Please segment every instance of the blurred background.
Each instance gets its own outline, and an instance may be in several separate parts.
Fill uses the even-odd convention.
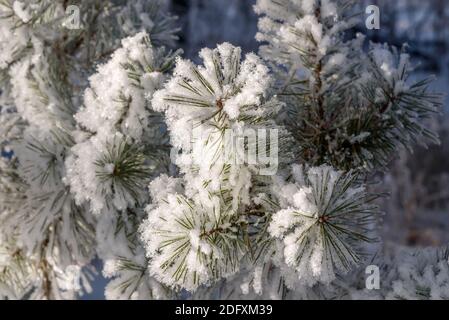
[[[443,115],[428,124],[440,133],[441,145],[426,148],[415,146],[412,153],[398,150],[397,159],[392,162],[390,172],[380,177],[380,183],[375,188],[391,195],[383,200],[385,215],[382,230],[383,240],[410,246],[437,246],[449,243],[449,126],[447,115],[449,108],[449,100],[447,95]],[[357,9],[363,16],[367,5],[378,5],[380,9],[381,29],[368,31],[362,22],[357,31],[365,33],[371,40],[401,47],[403,43],[407,43],[409,51],[417,68],[415,77],[420,78],[435,74],[436,80],[433,85],[434,91],[447,94],[449,87],[449,8],[447,0],[360,0]],[[256,0],[169,0],[171,13],[179,17],[180,37],[179,46],[184,49],[184,56],[198,62],[198,51],[204,47],[214,47],[219,43],[226,41],[242,47],[244,52],[257,51],[258,44],[254,39],[257,29],[257,18],[252,8]],[[94,292],[85,299],[103,298],[104,279],[99,278],[94,286]]]

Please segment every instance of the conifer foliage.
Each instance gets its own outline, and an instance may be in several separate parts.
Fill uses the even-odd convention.
[[[426,125],[426,120],[439,113],[442,97],[429,91],[430,79],[410,81],[413,69],[405,48],[398,49],[385,44],[368,43],[363,35],[350,32],[360,22],[351,0],[257,0],[254,10],[260,17],[256,39],[261,42],[259,53],[243,54],[241,49],[227,42],[199,51],[200,64],[182,58],[182,50],[176,50],[176,19],[168,14],[166,0],[110,1],[28,1],[0,0],[0,262],[0,297],[7,299],[74,299],[91,289],[92,276],[99,271],[109,280],[105,293],[107,299],[166,299],[182,297],[197,298],[265,298],[269,299],[320,298],[433,299],[449,297],[448,255],[445,248],[416,251],[381,246],[377,240],[381,220],[376,201],[379,196],[368,191],[373,174],[385,171],[399,148],[411,149],[416,143],[438,143],[438,137]],[[364,270],[371,263],[384,269],[383,290],[372,292],[363,288]],[[79,21],[67,20],[68,9],[78,9]],[[95,257],[103,262],[103,270],[93,268]]]

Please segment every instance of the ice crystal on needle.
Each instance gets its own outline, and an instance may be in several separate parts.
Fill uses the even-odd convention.
[[[374,222],[376,207],[370,203],[371,198],[362,187],[357,185],[355,175],[336,171],[328,166],[314,167],[305,169],[300,166],[294,166],[292,170],[292,182],[286,182],[280,179],[279,184],[275,185],[275,192],[280,198],[280,205],[283,209],[274,214],[267,231],[274,237],[281,240],[283,249],[282,262],[295,271],[299,281],[308,285],[313,285],[317,282],[330,283],[338,272],[345,273],[362,261],[359,249],[359,244],[370,240],[369,233],[369,226]]]

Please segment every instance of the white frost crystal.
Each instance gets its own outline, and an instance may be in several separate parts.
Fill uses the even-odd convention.
[[[90,202],[93,213],[99,213],[106,207],[108,203],[118,210],[123,210],[142,199],[145,190],[143,185],[132,180],[124,181],[113,177],[129,166],[141,160],[140,167],[133,171],[136,176],[144,169],[144,160],[137,156],[139,150],[131,148],[132,144],[142,143],[152,138],[157,139],[153,134],[155,124],[151,122],[152,111],[149,102],[155,90],[160,87],[164,79],[164,75],[161,68],[164,64],[163,50],[152,48],[147,33],[141,32],[134,36],[123,40],[122,47],[115,52],[110,61],[98,68],[98,72],[90,78],[90,87],[86,91],[84,97],[84,107],[74,116],[78,124],[90,134],[80,132],[77,136],[78,143],[72,148],[73,155],[67,161],[68,172],[67,179],[79,203]],[[135,159],[128,161],[122,157],[124,152]]]
[[[173,287],[194,291],[201,285],[208,285],[237,271],[241,260],[245,253],[240,230],[246,219],[240,216],[250,204],[250,190],[252,186],[254,172],[249,165],[217,160],[225,154],[226,147],[223,142],[225,128],[238,133],[250,128],[257,128],[256,118],[263,124],[263,119],[279,110],[280,104],[268,95],[272,81],[268,69],[255,54],[249,54],[241,62],[241,49],[224,42],[214,50],[204,49],[199,53],[205,65],[196,67],[192,62],[178,58],[173,77],[166,83],[163,89],[155,93],[151,104],[156,110],[165,111],[172,143],[181,153],[174,155],[175,163],[179,165],[185,181],[183,192],[169,193],[162,188],[159,179],[151,185],[151,195],[157,203],[147,208],[148,218],[140,228],[150,261],[150,272],[164,283]],[[264,123],[274,128],[272,120]],[[195,130],[202,133],[198,136],[194,136]],[[191,146],[193,138],[195,143]]]
[[[367,221],[364,221],[375,208],[364,203],[367,197],[363,188],[354,185],[354,177],[335,170],[328,166],[314,167],[305,170],[299,166],[293,166],[292,182],[287,182],[280,179],[274,187],[274,191],[280,199],[280,204],[284,208],[273,215],[268,230],[273,237],[280,239],[283,247],[282,261],[277,261],[281,266],[284,262],[290,269],[295,271],[299,282],[310,286],[318,282],[329,284],[334,279],[337,272],[346,272],[359,263],[361,258],[357,249],[350,243],[359,237],[359,232]],[[359,240],[366,241],[369,237],[363,236]],[[285,272],[289,272],[288,268],[284,268]]]

